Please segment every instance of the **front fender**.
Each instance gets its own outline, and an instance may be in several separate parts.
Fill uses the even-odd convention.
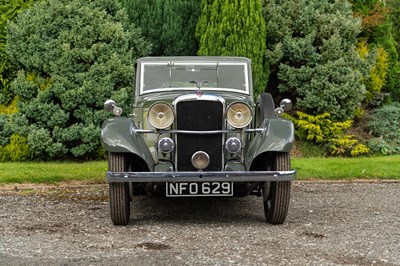
[[[136,155],[145,161],[149,168],[149,169],[153,169],[154,161],[149,149],[144,140],[142,136],[138,134],[134,134],[132,129],[139,129],[135,123],[132,119],[123,117],[113,117],[115,118],[110,118],[105,121],[102,126],[101,136],[102,138],[102,144],[105,150],[109,152],[124,153],[132,153]]]
[[[265,119],[260,127],[264,127],[266,129],[261,133],[256,135],[249,144],[245,152],[245,164],[247,169],[249,169],[254,159],[259,155],[263,153],[272,151],[281,152],[290,152],[293,146],[295,138],[294,133],[294,126],[292,122],[288,120],[277,118],[272,119]]]

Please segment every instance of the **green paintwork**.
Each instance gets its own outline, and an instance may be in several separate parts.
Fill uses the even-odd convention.
[[[231,172],[236,171],[236,172],[239,171],[244,171],[246,170],[243,164],[237,161],[227,161],[225,165],[225,169],[223,170]]]
[[[261,128],[266,128],[264,132],[256,135],[250,142],[245,152],[245,164],[247,169],[250,169],[251,164],[256,157],[261,154],[267,152],[271,151],[282,152],[290,152],[293,146],[294,142],[294,127],[291,121],[279,118],[273,119],[266,119],[262,122]]]
[[[154,165],[154,161],[148,148],[144,140],[141,135],[132,133],[132,129],[139,129],[135,123],[132,119],[128,118],[120,117],[116,117],[114,118],[110,118],[103,123],[102,130],[102,144],[105,150],[109,152],[124,153],[132,153],[136,155],[145,161],[149,168],[149,169],[153,169]]]
[[[102,144],[106,151],[121,153],[133,153],[146,162],[151,172],[169,172],[174,171],[174,163],[175,157],[174,153],[163,155],[154,151],[155,138],[149,137],[151,133],[144,133],[136,134],[132,133],[132,129],[154,130],[147,121],[147,113],[150,106],[157,102],[165,102],[173,106],[174,100],[182,96],[191,96],[196,97],[199,88],[161,88],[157,91],[148,93],[142,93],[137,89],[141,86],[142,68],[144,63],[168,62],[181,64],[191,62],[204,64],[219,62],[246,63],[248,71],[247,75],[249,89],[248,93],[238,90],[224,90],[220,88],[213,88],[205,87],[201,90],[205,95],[223,98],[225,109],[233,102],[242,102],[247,104],[253,109],[253,121],[256,107],[253,99],[251,67],[251,61],[246,58],[222,57],[150,57],[138,59],[137,67],[135,97],[132,104],[133,109],[129,119],[118,117],[109,119],[104,122],[102,130]],[[243,138],[244,154],[230,155],[225,150],[225,166],[224,171],[231,172],[242,172],[251,169],[251,165],[256,157],[266,152],[290,152],[294,143],[294,126],[289,120],[278,118],[264,120],[261,126],[266,131],[256,133],[252,132],[242,133],[238,131],[226,134],[225,139],[233,136],[238,137],[242,134],[248,136]],[[165,132],[165,136],[173,138],[174,134]],[[246,129],[254,128],[254,121]],[[232,129],[226,122],[224,129]],[[174,129],[174,124],[165,130]]]
[[[154,173],[155,172],[172,172],[174,171],[174,167],[171,162],[167,161],[159,161],[159,163],[155,165]]]

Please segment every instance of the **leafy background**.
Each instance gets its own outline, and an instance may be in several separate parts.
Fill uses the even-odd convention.
[[[85,160],[98,159],[104,156],[100,143],[100,125],[108,115],[101,109],[105,99],[113,98],[126,109],[132,97],[135,59],[142,56],[219,55],[250,57],[253,63],[253,76],[256,93],[271,92],[277,104],[286,96],[294,101],[296,109],[286,115],[296,126],[298,146],[295,152],[304,156],[356,156],[370,154],[400,154],[400,64],[399,60],[400,22],[400,3],[396,0],[379,1],[375,0],[248,0],[234,1],[212,0],[122,0],[118,1],[104,0],[81,1],[51,0],[3,0],[0,8],[0,161],[61,160]]]

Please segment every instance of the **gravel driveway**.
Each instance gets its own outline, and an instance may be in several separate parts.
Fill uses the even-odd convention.
[[[285,224],[276,226],[265,223],[261,199],[253,196],[241,198],[162,198],[140,197],[132,205],[132,220],[128,226],[114,227],[110,221],[106,185],[95,186],[23,189],[19,191],[0,189],[0,265],[305,265],[400,265],[400,183],[392,182],[359,183],[355,182],[315,182],[294,182],[289,215]]]

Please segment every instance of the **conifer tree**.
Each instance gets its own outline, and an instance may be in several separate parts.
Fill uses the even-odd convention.
[[[221,56],[243,56],[252,59],[253,81],[254,88],[257,94],[264,91],[267,78],[267,74],[265,66],[265,55],[266,47],[265,43],[266,31],[265,21],[263,19],[261,1],[257,0],[223,1],[225,0],[203,0],[201,4],[201,13],[196,30],[196,36],[199,41],[199,46],[198,55]]]
[[[200,0],[120,0],[127,11],[130,22],[141,28],[144,36],[152,43],[153,47],[152,55],[159,56],[164,56],[195,55],[198,46],[194,36],[196,24],[199,14]]]
[[[400,54],[400,1],[396,0],[389,0],[387,1],[390,12],[390,19],[393,26],[393,36],[397,43],[397,49],[399,56]]]
[[[27,143],[37,159],[71,158],[96,158],[101,147],[100,139],[101,123],[110,115],[103,110],[104,100],[111,98],[126,107],[132,96],[132,84],[134,76],[134,63],[136,58],[147,55],[150,46],[143,38],[139,30],[129,24],[125,12],[116,1],[110,0],[83,1],[77,0],[47,0],[36,3],[28,12],[21,12],[14,21],[8,25],[6,50],[11,59],[20,69],[16,78],[12,83],[12,87],[19,99],[18,106],[19,111],[12,116],[12,132],[28,139]]]
[[[6,28],[7,22],[12,20],[18,13],[28,8],[34,4],[36,0],[3,0],[0,6],[0,67],[0,105],[9,105],[15,96],[11,89],[10,85],[12,80],[16,75],[17,71],[16,67],[11,63],[9,58],[5,51],[5,47],[7,38],[6,33]]]
[[[392,27],[398,25],[398,18],[393,19],[392,15],[396,13],[396,5],[399,8],[399,4],[395,1],[388,1],[389,5],[385,5],[383,1],[377,0],[367,0],[363,1],[359,0],[349,0],[353,5],[354,14],[362,19],[362,31],[358,37],[362,40],[367,42],[371,48],[379,48],[383,49],[387,52],[389,61],[389,66],[383,90],[390,94],[391,98],[396,101],[400,101],[400,81],[398,77],[400,76],[400,65],[398,49],[398,43],[395,38],[396,28]]]
[[[270,0],[264,8],[264,14],[267,24],[267,59],[270,65],[270,75],[267,90],[274,93],[287,93],[296,103],[297,108],[309,114],[317,115],[328,112],[334,120],[342,121],[353,118],[355,112],[365,96],[365,88],[361,81],[362,75],[368,75],[369,69],[361,59],[356,50],[357,36],[361,29],[360,20],[353,17],[350,4],[344,0]]]

